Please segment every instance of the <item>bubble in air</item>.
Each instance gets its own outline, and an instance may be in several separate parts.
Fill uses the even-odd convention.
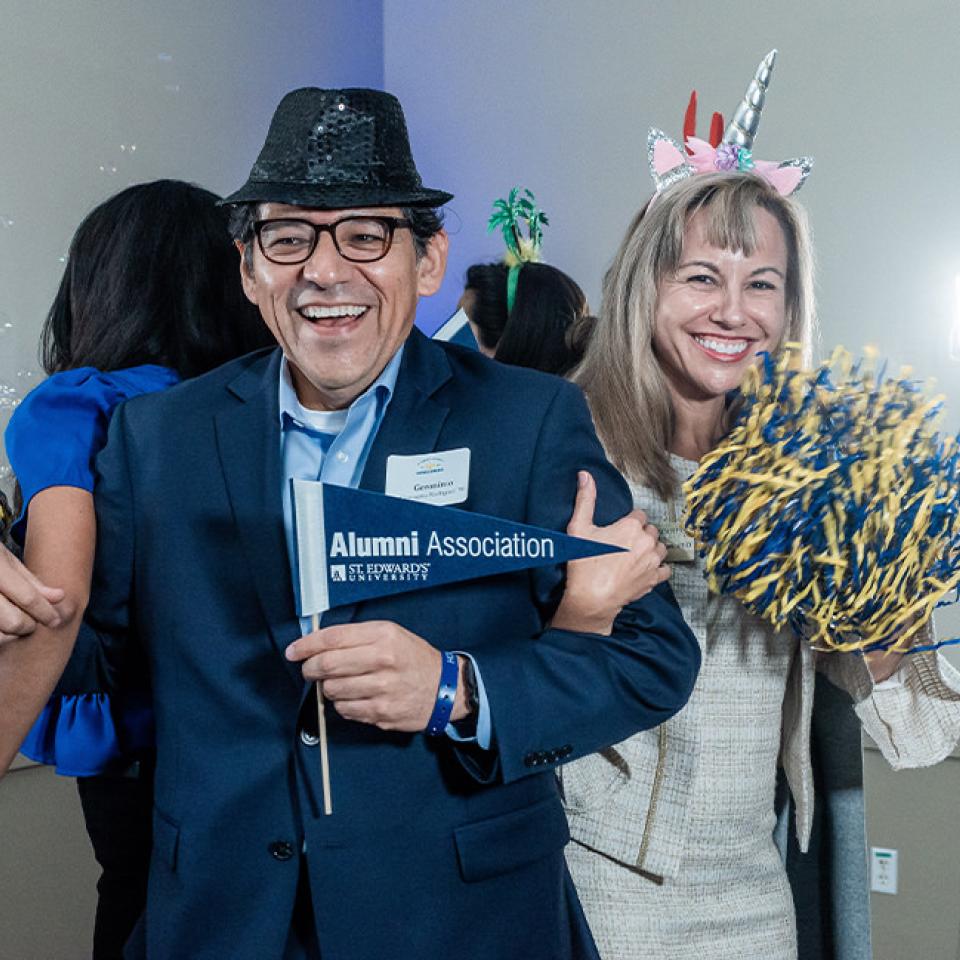
[[[19,391],[14,386],[4,383],[0,383],[0,410],[11,410],[17,406],[20,401]]]

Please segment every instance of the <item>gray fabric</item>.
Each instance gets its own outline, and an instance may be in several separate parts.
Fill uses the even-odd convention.
[[[785,860],[796,909],[799,960],[868,960],[872,957],[860,725],[850,696],[819,674],[816,681],[811,740],[811,756],[817,800],[807,854],[800,852],[795,832],[789,829],[793,813],[786,781],[781,772],[777,792],[778,823],[773,834]]]

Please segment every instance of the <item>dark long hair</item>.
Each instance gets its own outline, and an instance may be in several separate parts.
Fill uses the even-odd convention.
[[[513,309],[508,316],[506,295],[508,268],[503,263],[475,264],[466,271],[466,288],[476,293],[470,319],[478,328],[483,347],[494,350],[497,361],[518,366],[523,366],[565,376],[581,360],[592,321],[586,314],[586,298],[579,286],[565,273],[546,264],[526,263],[520,270]]]
[[[41,363],[47,374],[87,365],[106,371],[148,363],[167,365],[186,377],[195,376],[247,352],[274,342],[255,308],[244,296],[240,282],[238,254],[228,234],[226,211],[216,205],[218,196],[194,185],[174,180],[160,180],[131,186],[96,207],[79,226],[71,242],[65,272],[41,333]]]

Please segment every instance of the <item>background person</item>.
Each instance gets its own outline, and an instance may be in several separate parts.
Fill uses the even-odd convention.
[[[166,388],[264,344],[267,335],[236,280],[235,251],[227,233],[227,219],[214,194],[185,182],[164,180],[132,186],[99,205],[85,218],[72,239],[61,284],[42,331],[42,361],[49,378],[25,397],[6,428],[6,448],[25,503],[12,532],[23,545],[27,571],[4,554],[4,589],[23,596],[8,585],[17,576],[45,591],[29,571],[65,588],[47,595],[64,599],[47,612],[47,628],[31,639],[0,645],[0,699],[5,704],[0,733],[0,770],[6,770],[30,720],[58,680],[74,644],[89,588],[96,539],[93,512],[93,464],[116,406],[132,396]],[[69,673],[61,686],[66,692],[50,701],[22,749],[33,759],[56,765],[59,773],[76,776],[87,830],[101,868],[93,953],[97,960],[118,957],[145,903],[151,835],[153,762],[150,712],[143,696],[147,681],[142,674],[128,676],[119,699],[72,686]]]
[[[581,358],[593,319],[587,316],[587,300],[579,286],[562,271],[540,262],[544,226],[550,224],[547,215],[537,206],[532,191],[514,187],[506,197],[495,200],[487,231],[499,229],[506,248],[502,263],[474,264],[467,271],[465,288],[458,306],[466,316],[480,351],[505,363],[565,376]]]
[[[536,369],[562,376],[567,376],[581,358],[594,320],[589,314],[586,297],[575,281],[562,271],[547,264],[533,262],[522,265],[516,287],[516,298],[512,310],[507,310],[507,287],[509,268],[505,263],[483,263],[473,265],[467,269],[465,288],[459,304],[466,313],[480,351],[504,363]]]

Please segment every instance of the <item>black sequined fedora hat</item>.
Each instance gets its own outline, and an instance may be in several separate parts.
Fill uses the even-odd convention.
[[[385,92],[364,88],[341,89],[302,88],[288,93],[277,106],[263,147],[246,183],[221,202],[227,204],[250,202],[278,202],[329,210],[374,206],[440,206],[453,198],[450,193],[424,187],[413,159],[402,109],[397,97]]]

